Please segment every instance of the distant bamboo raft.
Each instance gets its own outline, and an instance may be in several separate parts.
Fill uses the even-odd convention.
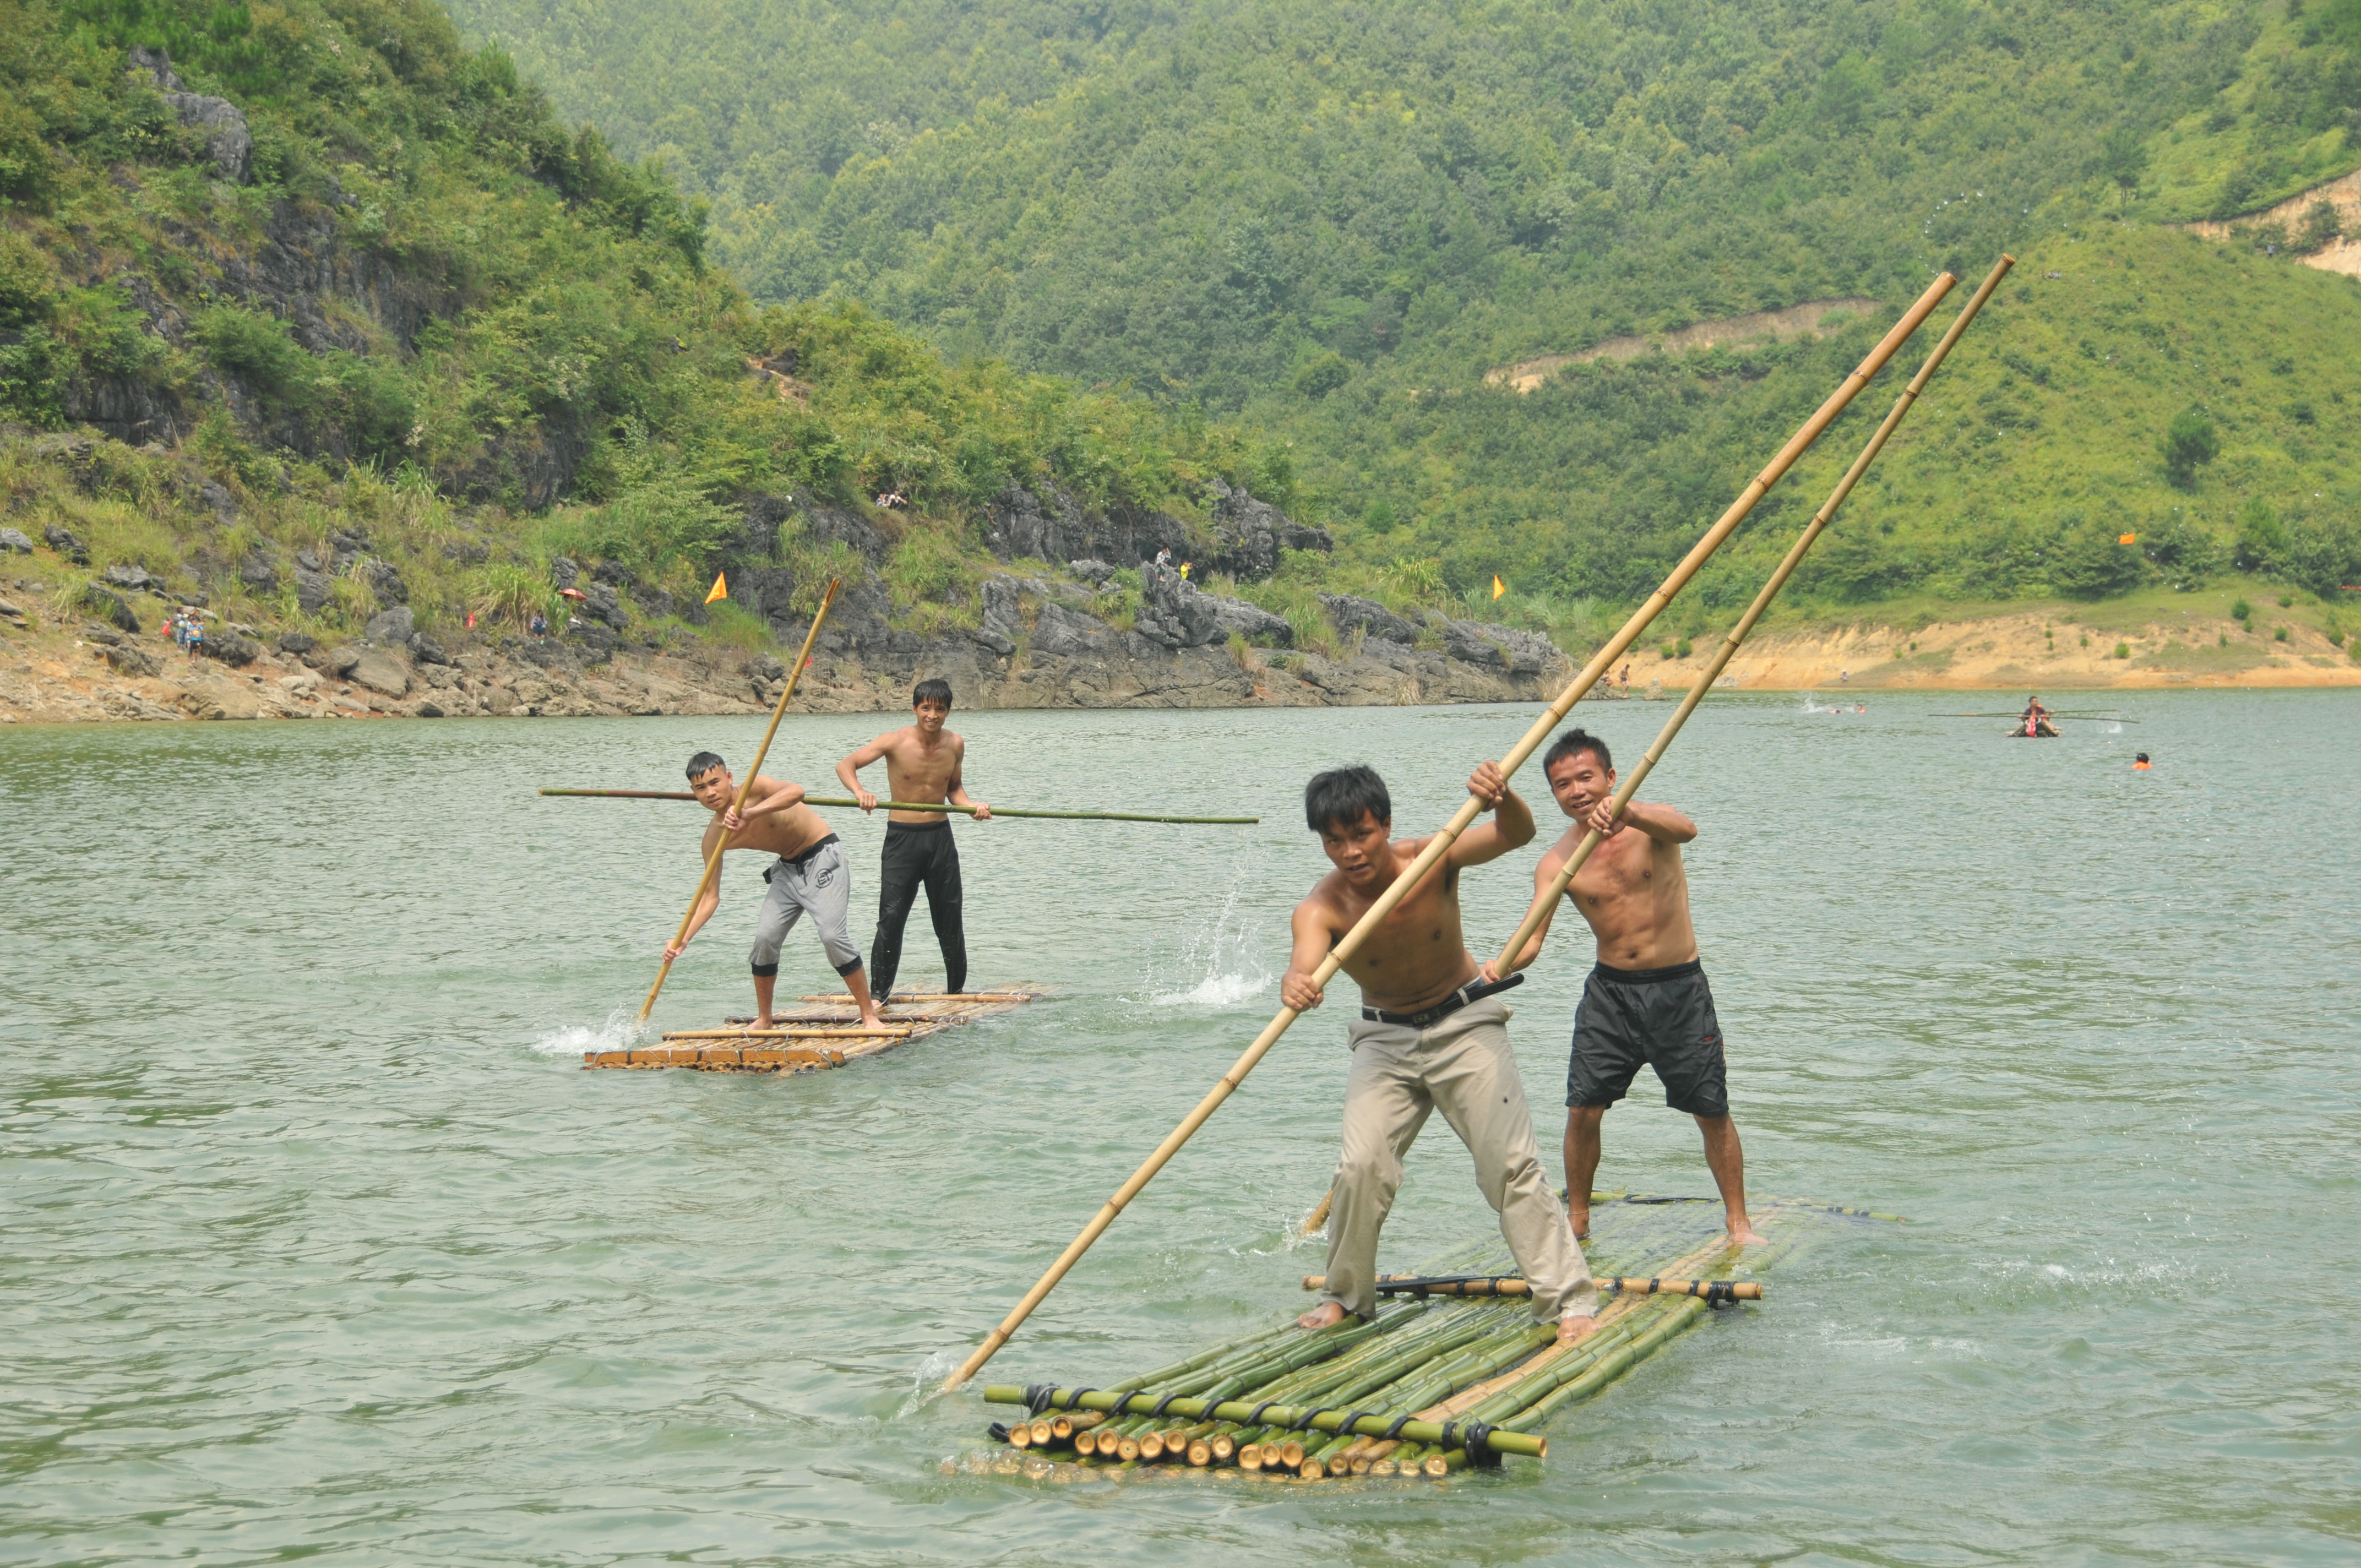
[[[790,1073],[835,1068],[1027,1003],[1046,993],[1037,987],[1005,988],[961,994],[897,992],[884,1005],[884,1027],[864,1028],[849,992],[800,997],[796,1007],[774,1012],[772,1028],[755,1030],[751,1017],[730,1018],[719,1027],[666,1032],[658,1044],[631,1049],[584,1052],[584,1069],[676,1069],[723,1072]]]
[[[1455,1291],[1437,1287],[1519,1284],[1494,1240],[1413,1276],[1385,1276],[1386,1286],[1426,1285],[1382,1303],[1375,1319],[1306,1333],[1289,1317],[1152,1370],[1106,1381],[986,1387],[986,1401],[1025,1407],[1026,1416],[991,1427],[998,1447],[946,1462],[946,1469],[1066,1483],[1160,1468],[1300,1484],[1345,1477],[1433,1479],[1547,1454],[1546,1425],[1564,1409],[1597,1395],[1707,1315],[1761,1297],[1754,1275],[1791,1255],[1797,1244],[1838,1223],[1825,1205],[1771,1201],[1753,1216],[1769,1246],[1737,1249],[1728,1245],[1719,1207],[1641,1197],[1595,1200],[1587,1251],[1603,1286],[1621,1287],[1602,1303],[1596,1333],[1564,1348],[1512,1289]]]

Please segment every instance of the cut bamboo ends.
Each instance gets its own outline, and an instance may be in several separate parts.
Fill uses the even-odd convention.
[[[805,669],[809,665],[812,648],[840,585],[839,579],[831,579],[811,624],[795,666],[785,684],[752,765],[748,768],[732,806],[732,811],[742,811],[768,750]],[[724,832],[708,859],[697,887],[690,901],[671,947],[676,949],[686,938],[697,906],[713,883],[727,848],[728,834]],[[666,956],[637,1017],[642,1024],[648,1018],[675,959]]]
[[[1531,1287],[1524,1278],[1510,1277],[1433,1277],[1391,1276],[1379,1277],[1372,1287],[1378,1295],[1419,1298],[1433,1296],[1471,1298],[1531,1296]],[[1761,1282],[1602,1277],[1593,1282],[1599,1290],[1622,1294],[1696,1296],[1709,1301],[1763,1299],[1763,1288]],[[1304,1291],[1323,1289],[1324,1276],[1305,1275],[1301,1282]]]
[[[1511,776],[1733,532],[1766,493],[1892,357],[1958,281],[1947,271],[1943,272],[1746,488],[1619,632],[1601,648],[1500,762],[1502,775]],[[947,1390],[970,1381],[1126,1206],[1236,1088],[1299,1015],[1283,1006],[1202,1102],[1124,1183],[978,1349],[943,1381]],[[1483,803],[1472,795],[1333,949],[1312,976],[1314,985],[1324,986],[1482,812]]]

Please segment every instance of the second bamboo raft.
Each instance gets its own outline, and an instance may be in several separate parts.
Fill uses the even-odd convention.
[[[884,1028],[864,1029],[851,996],[846,992],[802,996],[774,1011],[772,1029],[755,1031],[752,1016],[733,1017],[714,1028],[666,1032],[658,1044],[627,1049],[584,1052],[584,1069],[682,1069],[732,1072],[794,1073],[841,1066],[980,1019],[1013,1010],[1046,994],[1039,987],[1019,986],[961,993],[895,992],[883,1009]]]

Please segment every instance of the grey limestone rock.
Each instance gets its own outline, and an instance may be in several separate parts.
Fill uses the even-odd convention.
[[[1271,505],[1217,478],[1209,482],[1210,509],[1220,543],[1214,564],[1238,579],[1257,581],[1269,577],[1277,568],[1281,549],[1333,551],[1334,540],[1325,530],[1297,524]]]
[[[1446,653],[1454,659],[1517,675],[1540,674],[1557,651],[1543,634],[1491,624],[1435,617],[1432,619],[1442,622]]]
[[[121,632],[110,627],[93,623],[85,623],[80,634],[86,641],[104,646],[119,645],[124,640]]]
[[[104,653],[107,663],[119,674],[142,677],[152,677],[160,674],[161,666],[155,655],[143,647],[126,642],[106,647]]]
[[[324,669],[339,680],[348,678],[358,664],[363,655],[363,649],[353,645],[346,645],[326,653],[319,663],[314,663],[313,667]]]
[[[1411,622],[1371,600],[1356,596],[1320,595],[1322,605],[1341,631],[1362,630],[1367,637],[1404,643],[1415,642],[1417,630]]]
[[[456,663],[450,653],[438,643],[423,634],[417,634],[412,639],[411,645],[413,657],[420,665],[449,666]]]
[[[301,565],[299,556],[299,565],[294,574],[299,607],[304,614],[315,614],[332,598],[333,581],[329,576],[315,569],[306,569]]]
[[[560,589],[577,587],[581,571],[579,565],[569,558],[558,556],[552,559],[550,572],[553,585]]]
[[[200,649],[203,654],[233,666],[241,667],[254,663],[263,652],[262,645],[252,638],[233,630],[225,630],[217,636],[208,636]]]
[[[407,587],[398,571],[389,563],[372,556],[365,561],[361,570],[368,583],[379,600],[404,605],[408,598]]]
[[[280,651],[302,657],[313,652],[319,645],[316,639],[299,631],[290,631],[281,634],[277,642]]]
[[[1104,652],[1111,641],[1112,629],[1093,618],[1052,602],[1042,605],[1032,638],[1032,648],[1038,652],[1065,657],[1081,656]]]
[[[1158,565],[1152,562],[1142,565],[1141,573],[1146,605],[1137,621],[1140,634],[1167,648],[1198,647],[1227,636],[1213,598],[1182,577],[1177,568]]]
[[[85,585],[81,597],[82,607],[123,631],[137,634],[141,629],[139,621],[127,604],[120,596],[95,583]]]
[[[404,604],[384,610],[370,619],[363,631],[363,641],[368,644],[380,647],[407,646],[416,634],[414,613]]]
[[[594,568],[592,575],[596,582],[620,587],[632,587],[636,580],[635,575],[620,562],[606,561],[598,563]]]
[[[35,547],[33,542],[27,535],[14,528],[0,528],[0,550],[21,554],[31,554]]]
[[[981,629],[975,635],[975,641],[1004,657],[1014,652],[1021,627],[1019,605],[1020,586],[1012,578],[996,576],[986,580],[982,587],[983,617]]]
[[[206,479],[199,483],[199,495],[214,512],[217,521],[225,526],[235,521],[239,510],[236,501],[229,490],[216,481]]]
[[[1072,560],[1069,565],[1069,569],[1077,577],[1095,585],[1103,585],[1113,576],[1117,568],[1104,561],[1093,558]]]
[[[137,46],[130,50],[131,66],[148,74],[167,104],[173,107],[184,127],[202,128],[206,134],[207,154],[215,172],[229,182],[246,184],[250,170],[252,137],[243,113],[225,99],[190,93],[171,68],[165,52]]]
[[[276,588],[279,579],[277,563],[269,550],[259,543],[251,548],[240,563],[236,574],[241,582],[258,592],[268,593]]]
[[[629,615],[621,608],[617,589],[607,582],[595,580],[584,591],[587,609],[608,627],[619,631],[630,626]]]
[[[401,661],[387,649],[369,647],[360,651],[347,676],[355,683],[386,696],[398,697],[406,694],[410,687],[409,672]]]
[[[50,524],[44,529],[44,540],[50,547],[73,563],[86,565],[90,560],[87,546],[68,530],[60,525]]]
[[[127,564],[108,566],[102,575],[104,580],[108,586],[132,592],[149,590],[155,587],[155,580],[145,569],[136,565]]]
[[[1294,636],[1292,625],[1283,618],[1239,599],[1220,596],[1212,596],[1224,638],[1233,632],[1244,635],[1250,641],[1284,648],[1293,647]]]

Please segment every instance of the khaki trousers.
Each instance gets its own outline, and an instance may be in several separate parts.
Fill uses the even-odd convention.
[[[1362,1019],[1350,1025],[1352,1061],[1345,1095],[1342,1155],[1332,1183],[1331,1237],[1323,1297],[1366,1319],[1376,1310],[1375,1275],[1378,1236],[1402,1178],[1402,1159],[1432,1112],[1438,1108],[1474,1157],[1479,1188],[1499,1217],[1500,1230],[1531,1288],[1534,1318],[1545,1323],[1597,1312],[1598,1293],[1567,1216],[1545,1178],[1526,1099],[1505,1028],[1511,1011],[1499,998],[1487,998],[1463,1007],[1425,1030]]]

